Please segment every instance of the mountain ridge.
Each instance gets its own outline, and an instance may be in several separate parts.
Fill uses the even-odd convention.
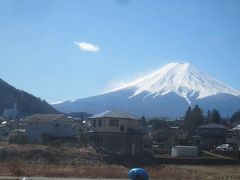
[[[137,115],[156,116],[169,116],[178,117],[183,115],[189,105],[193,106],[199,104],[205,110],[215,108],[219,108],[223,114],[232,113],[240,107],[240,91],[237,90],[215,79],[203,74],[201,74],[192,66],[188,63],[171,63],[147,75],[125,84],[125,85],[103,94],[98,95],[65,102],[53,105],[58,109],[65,112],[76,111],[84,111],[92,114],[101,112],[102,111],[110,109],[119,109],[134,113]],[[211,102],[207,100],[211,98]],[[217,102],[221,102],[220,106]],[[221,108],[225,106],[225,109]]]
[[[37,113],[45,113],[43,114],[50,113],[59,113],[59,111],[58,111],[44,100],[41,100],[41,99],[34,96],[33,95],[21,90],[19,90],[6,82],[0,78],[0,115],[2,114],[4,109],[7,108],[13,108],[14,103],[17,103],[18,105],[19,112],[21,117],[34,114]]]
[[[155,71],[149,75],[147,75],[136,80],[126,84],[123,88],[127,88],[136,87],[135,93],[130,97],[133,97],[145,91],[150,92],[148,93],[153,94],[156,96],[160,95],[164,95],[170,92],[174,92],[183,97],[188,101],[190,96],[195,96],[200,99],[205,97],[222,93],[231,94],[236,96],[240,96],[240,91],[234,89],[223,83],[204,74],[200,74],[193,66],[188,63],[170,63],[156,71]],[[122,88],[121,87],[116,89],[118,90]]]

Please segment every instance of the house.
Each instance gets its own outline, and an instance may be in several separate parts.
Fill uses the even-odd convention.
[[[66,118],[64,114],[36,114],[34,115],[29,117],[25,120],[26,124],[26,132],[28,136],[29,141],[32,143],[42,143],[49,140],[57,138],[75,138],[76,135],[78,130],[74,125],[72,119],[72,118],[67,117]]]
[[[140,153],[141,148],[142,144],[142,140],[141,138],[142,134],[140,130],[140,119],[134,116],[122,111],[116,111],[111,110],[95,115],[89,118],[89,120],[91,123],[91,128],[89,132],[89,142],[92,146],[98,150],[101,150],[107,153],[112,154],[129,154],[134,155]]]
[[[228,131],[226,139],[226,143],[233,145],[234,148],[238,148],[239,150],[240,142],[240,124],[238,125],[233,128],[229,130]]]
[[[221,125],[214,123],[208,123],[208,124],[200,126],[197,127],[195,136],[193,136],[194,144],[202,149],[211,149],[221,144],[225,143],[225,139],[227,130],[227,128]]]

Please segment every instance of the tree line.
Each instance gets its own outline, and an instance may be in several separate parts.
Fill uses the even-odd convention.
[[[184,119],[184,126],[187,128],[195,128],[195,127],[200,125],[206,122],[207,123],[215,123],[220,124],[222,119],[218,110],[214,109],[212,111],[210,110],[207,111],[207,116],[205,119],[203,112],[203,110],[197,105],[196,105],[192,108],[189,106],[185,114]]]

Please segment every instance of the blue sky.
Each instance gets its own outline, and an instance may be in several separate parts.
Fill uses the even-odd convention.
[[[240,89],[239,69],[240,65],[240,1],[236,0],[150,0],[28,0],[0,0],[0,78],[18,88],[29,92],[37,96],[53,101],[67,100],[95,95],[103,92],[113,86],[116,82],[130,80],[137,76],[158,68],[167,63],[179,61],[190,62],[199,70],[235,88]]]

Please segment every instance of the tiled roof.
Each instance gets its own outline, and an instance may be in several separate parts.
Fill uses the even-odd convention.
[[[115,118],[126,119],[130,119],[139,120],[139,118],[135,116],[122,111],[111,110],[107,110],[109,111],[106,111],[102,113],[95,115],[91,117],[90,118],[90,119],[101,118]]]
[[[64,119],[65,118],[64,114],[36,114],[34,115],[33,115],[26,119],[26,121],[31,122],[42,122],[53,121],[61,119]]]
[[[211,129],[227,129],[227,128],[221,125],[214,123],[209,123],[207,124],[202,126],[198,126],[198,128],[202,128]]]

